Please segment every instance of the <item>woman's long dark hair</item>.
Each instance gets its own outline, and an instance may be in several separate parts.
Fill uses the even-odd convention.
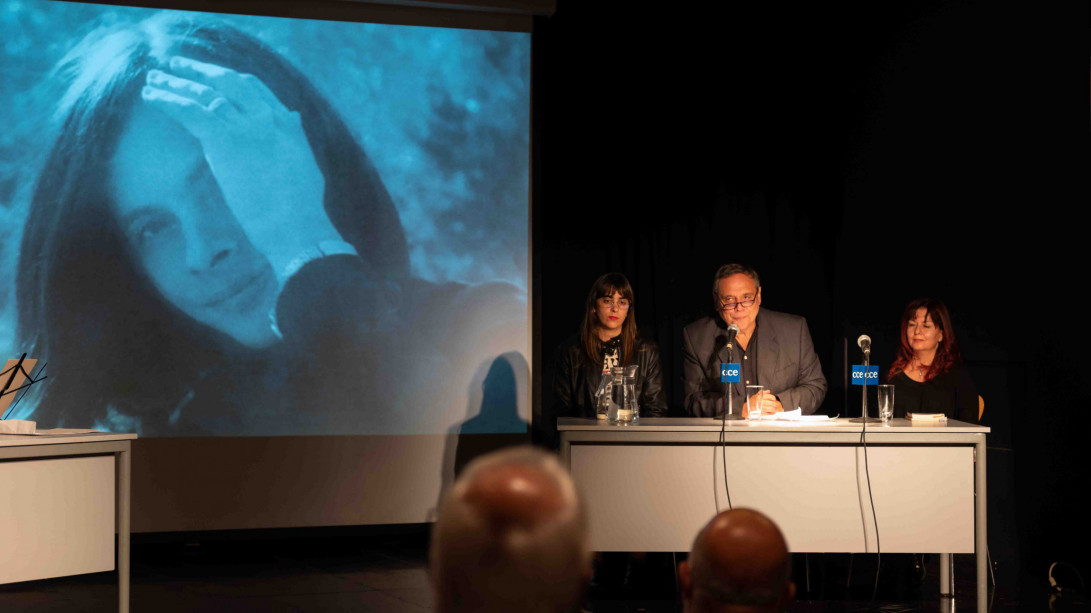
[[[949,371],[961,362],[961,357],[948,310],[943,302],[937,299],[919,298],[909,303],[903,313],[901,320],[899,352],[888,373],[888,381],[907,368],[913,357],[913,351],[907,339],[907,330],[908,322],[914,319],[918,310],[925,307],[928,317],[943,335],[943,339],[938,345],[935,357],[923,379],[928,381]]]
[[[597,330],[599,323],[595,312],[597,300],[602,297],[611,297],[618,292],[621,297],[628,300],[630,305],[622,327],[621,337],[620,360],[621,365],[630,365],[637,340],[637,326],[635,320],[635,303],[633,291],[627,278],[622,273],[608,273],[599,277],[592,286],[585,303],[585,314],[580,336],[585,355],[590,359],[591,363],[601,366],[603,359],[603,342],[598,338]]]
[[[58,107],[59,135],[43,167],[33,195],[20,248],[16,294],[18,309],[17,336],[21,349],[48,361],[50,380],[39,400],[62,425],[68,410],[100,419],[111,406],[130,414],[160,410],[179,401],[192,377],[218,362],[255,355],[228,336],[190,319],[160,295],[140,268],[111,211],[109,163],[140,94],[148,70],[164,66],[174,54],[253,74],[270,88],[288,109],[299,112],[308,141],[325,179],[324,209],[345,240],[356,246],[368,274],[379,283],[396,284],[409,275],[408,249],[394,204],[373,165],[332,106],[299,71],[261,41],[230,26],[195,16],[160,15],[138,23],[109,26],[93,31],[60,62],[52,78],[65,79],[69,86]]]

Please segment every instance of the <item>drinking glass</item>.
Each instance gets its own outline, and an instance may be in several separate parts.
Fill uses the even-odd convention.
[[[889,384],[877,385],[878,393],[879,416],[881,422],[889,422],[892,417],[894,405],[894,385]]]
[[[631,395],[632,409],[634,412],[634,422],[639,416],[639,412],[640,408],[638,403],[636,391],[637,374],[639,370],[639,365],[633,364],[628,366],[624,367],[624,375],[626,383],[632,383]]]
[[[621,401],[619,405],[618,419],[619,423],[633,423],[639,420],[639,409],[636,402],[635,383],[635,377],[627,376],[623,378],[622,389],[623,393]]]
[[[761,418],[762,414],[762,407],[764,399],[761,395],[765,386],[757,385],[748,385],[746,388],[746,396],[747,418],[752,420]],[[752,404],[751,399],[756,393],[761,401]]]

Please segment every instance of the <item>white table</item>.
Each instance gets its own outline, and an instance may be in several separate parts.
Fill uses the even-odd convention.
[[[976,553],[978,611],[985,611],[987,600],[985,441],[989,428],[951,420],[942,425],[915,426],[903,419],[866,425],[866,450],[861,444],[862,425],[843,418],[823,425],[799,422],[727,422],[723,447],[719,443],[721,422],[713,419],[645,418],[637,426],[611,426],[596,420],[560,418],[561,454],[587,503],[592,548],[597,551],[688,551],[696,534],[712,516],[730,506],[757,508],[779,524],[793,552]],[[949,555],[941,555],[941,592],[954,595]]]
[[[0,518],[0,583],[7,583],[114,570],[115,528],[117,537],[117,566],[119,581],[119,612],[127,613],[129,609],[130,497],[130,446],[135,434],[98,433],[36,436],[0,435]]]

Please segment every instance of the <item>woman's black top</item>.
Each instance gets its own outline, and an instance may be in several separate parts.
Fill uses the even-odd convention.
[[[914,381],[907,376],[904,371],[894,376],[889,382],[895,386],[894,403],[894,417],[905,417],[907,413],[943,413],[949,418],[971,423],[978,423],[978,410],[979,402],[976,389],[965,367],[961,364],[925,383]]]
[[[579,335],[574,335],[560,345],[554,355],[553,400],[545,407],[549,414],[542,420],[546,429],[542,431],[543,442],[549,446],[556,447],[556,417],[579,417],[595,419],[597,415],[594,396],[601,382],[604,356],[600,356],[596,363],[591,363],[582,346]],[[638,337],[630,364],[638,365],[636,386],[641,417],[658,417],[667,415],[667,404],[663,389],[658,350],[653,342]]]

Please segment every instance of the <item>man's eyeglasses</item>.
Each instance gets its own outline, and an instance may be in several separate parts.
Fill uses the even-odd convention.
[[[627,310],[630,306],[630,300],[622,298],[616,301],[610,298],[598,298],[599,305],[605,308],[611,308],[616,307],[622,310]]]
[[[717,298],[717,300],[722,310],[735,310],[737,307],[748,308],[754,305],[756,298],[749,298],[741,301],[737,301],[733,299],[725,301]]]

